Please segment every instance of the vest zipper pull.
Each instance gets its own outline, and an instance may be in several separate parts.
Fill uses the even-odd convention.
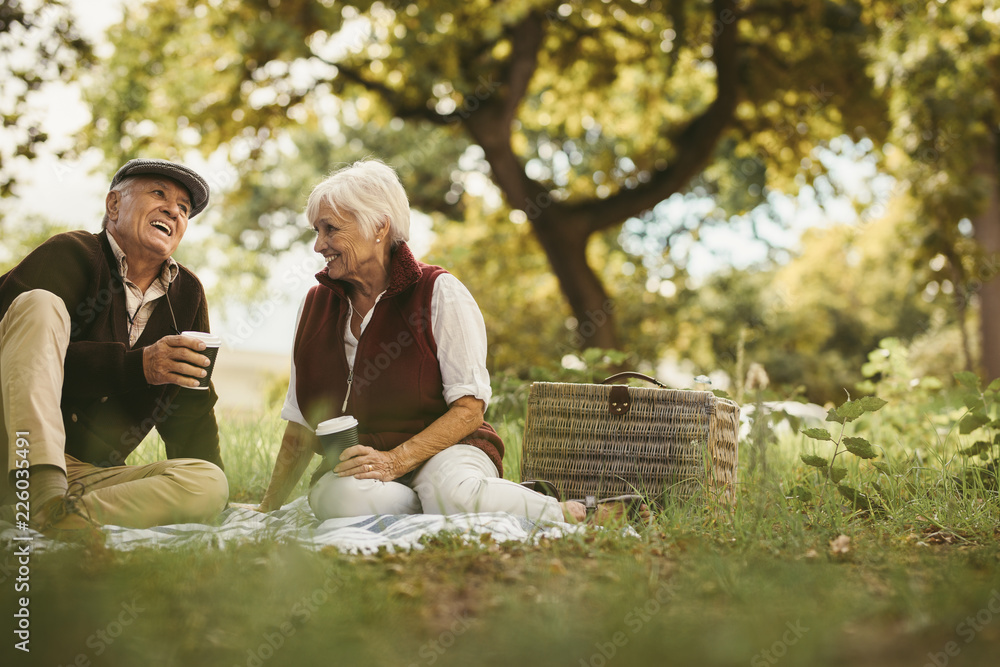
[[[347,390],[341,411],[342,415],[346,413],[346,409],[350,395],[351,388],[353,380],[353,375],[354,371],[352,366],[349,370],[349,374],[347,382]]]

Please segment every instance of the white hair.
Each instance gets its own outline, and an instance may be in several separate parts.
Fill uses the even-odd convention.
[[[109,191],[118,192],[122,198],[132,195],[141,175],[125,176],[121,181],[114,185]],[[102,222],[102,229],[106,229],[110,220],[106,209]]]
[[[322,205],[329,205],[337,218],[355,221],[363,238],[372,239],[379,228],[388,220],[388,239],[393,248],[409,239],[410,211],[407,196],[396,172],[382,161],[375,159],[366,159],[354,163],[330,174],[312,190],[307,203],[306,214],[310,223],[315,223]]]

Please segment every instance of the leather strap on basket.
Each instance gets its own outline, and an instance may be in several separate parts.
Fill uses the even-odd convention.
[[[609,410],[610,414],[619,416],[627,414],[631,405],[631,400],[629,392],[629,387],[626,385],[612,385],[609,396]],[[654,384],[662,388],[667,388],[663,384],[653,378],[643,374],[635,372],[623,372],[611,376],[605,379],[601,384],[608,384],[618,379],[629,378],[640,379]]]
[[[611,376],[602,381],[600,384],[609,384],[616,380],[626,378],[640,379],[651,383],[661,388],[667,388],[666,385],[651,377],[637,372],[625,371]]]

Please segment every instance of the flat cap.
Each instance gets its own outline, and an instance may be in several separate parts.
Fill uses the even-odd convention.
[[[201,176],[191,169],[183,165],[165,160],[155,159],[137,158],[129,161],[119,169],[112,179],[109,189],[112,189],[126,177],[153,174],[169,177],[185,186],[190,194],[192,207],[188,217],[192,218],[203,210],[208,204],[210,193],[208,184]]]

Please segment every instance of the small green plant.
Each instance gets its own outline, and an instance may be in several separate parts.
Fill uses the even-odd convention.
[[[961,397],[962,401],[967,410],[959,419],[958,426],[960,435],[973,435],[980,438],[971,445],[959,450],[960,454],[971,459],[976,456],[985,464],[970,466],[965,475],[967,483],[980,484],[986,489],[995,492],[997,488],[998,459],[1000,459],[1000,404],[1000,378],[993,380],[984,390],[981,386],[980,378],[972,372],[965,371],[953,375],[963,390]]]
[[[882,399],[874,396],[869,396],[856,400],[848,400],[840,406],[829,410],[826,421],[841,424],[840,433],[835,437],[825,428],[804,428],[801,433],[815,440],[832,442],[834,446],[833,456],[829,459],[815,454],[803,454],[800,459],[808,466],[823,470],[829,483],[835,485],[838,492],[851,503],[856,511],[880,515],[885,514],[885,508],[877,499],[874,494],[866,493],[844,482],[848,472],[846,466],[837,465],[837,457],[846,452],[863,459],[875,459],[878,455],[872,444],[864,438],[856,435],[846,436],[847,424],[853,422],[865,414],[876,412],[888,403]],[[811,496],[808,490],[798,487],[795,491],[795,495],[802,500],[808,500]],[[889,475],[889,469],[884,462],[873,462],[874,468]],[[873,484],[877,493],[877,485]]]

